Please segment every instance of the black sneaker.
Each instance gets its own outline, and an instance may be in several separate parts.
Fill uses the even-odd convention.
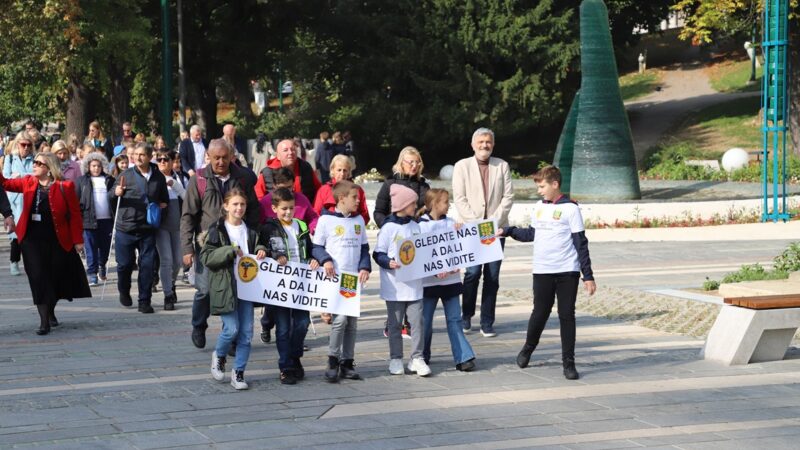
[[[467,333],[471,331],[471,319],[467,318],[466,319],[462,319],[462,331],[465,333]]]
[[[294,375],[297,380],[301,380],[304,379],[305,375],[304,367],[302,365],[300,359],[296,359],[295,362],[293,370],[294,370]]]
[[[191,338],[194,346],[201,349],[206,346],[206,341],[205,330],[198,328],[194,328],[192,332]]]
[[[127,307],[131,307],[132,305],[132,299],[130,295],[130,293],[120,293],[119,301],[121,305]]]
[[[290,385],[294,385],[297,381],[292,370],[289,369],[280,371],[280,380],[281,384]]]
[[[349,359],[347,360],[342,360],[339,369],[339,376],[344,379],[356,380],[361,379],[360,374],[359,375],[355,369],[354,359]]]
[[[522,349],[517,356],[516,361],[518,367],[523,368],[527,367],[530,361],[533,350],[534,352],[534,347],[529,347],[526,343]]]
[[[475,368],[474,358],[469,360],[462,363],[457,364],[456,367],[457,371],[468,372],[473,371]]]
[[[271,342],[271,331],[268,329],[264,330],[261,331],[260,338],[262,343],[267,344]]]
[[[148,314],[154,313],[154,309],[148,304],[140,304],[138,308],[139,313]]]
[[[170,311],[175,310],[175,304],[177,300],[177,297],[175,293],[174,293],[164,297],[164,310]]]
[[[566,379],[571,380],[575,380],[579,379],[579,374],[575,366],[574,358],[563,358],[563,372]]]
[[[339,367],[340,363],[338,358],[334,356],[328,356],[328,366],[325,372],[325,379],[329,382],[334,383],[338,381],[339,373]]]

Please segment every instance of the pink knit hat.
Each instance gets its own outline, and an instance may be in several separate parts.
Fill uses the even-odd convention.
[[[406,186],[394,183],[390,186],[391,207],[391,212],[394,213],[405,209],[408,205],[417,203],[418,197],[416,192]]]

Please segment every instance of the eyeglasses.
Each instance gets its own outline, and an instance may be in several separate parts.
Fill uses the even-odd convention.
[[[18,145],[23,148],[27,148],[31,146],[32,144],[29,142],[20,142]]]
[[[165,162],[171,162],[171,159],[170,159],[166,157],[160,157],[156,159],[158,163]]]
[[[418,160],[412,161],[405,160],[403,161],[406,165],[407,164],[410,166],[419,166],[423,163],[422,162]]]
[[[43,162],[38,160],[34,160],[33,162],[33,166],[38,167],[45,166],[47,165]]]

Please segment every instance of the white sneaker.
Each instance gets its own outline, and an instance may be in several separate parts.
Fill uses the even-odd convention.
[[[11,262],[10,265],[10,274],[14,276],[19,276],[21,273],[19,267],[19,263],[17,262]]]
[[[392,375],[400,375],[404,374],[403,362],[402,359],[391,359],[389,367],[389,370]]]
[[[408,370],[413,373],[415,373],[421,377],[426,377],[431,374],[431,370],[422,358],[412,358],[408,365]]]
[[[250,387],[244,379],[244,371],[238,371],[232,368],[231,377],[231,386],[238,390],[245,390]]]
[[[225,363],[226,361],[224,357],[221,358],[217,357],[216,351],[212,352],[211,373],[213,378],[218,381],[224,381],[225,371]]]

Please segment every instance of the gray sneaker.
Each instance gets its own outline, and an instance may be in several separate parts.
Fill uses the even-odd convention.
[[[20,269],[19,266],[19,262],[11,262],[10,265],[10,274],[14,276],[18,276],[21,275]]]

